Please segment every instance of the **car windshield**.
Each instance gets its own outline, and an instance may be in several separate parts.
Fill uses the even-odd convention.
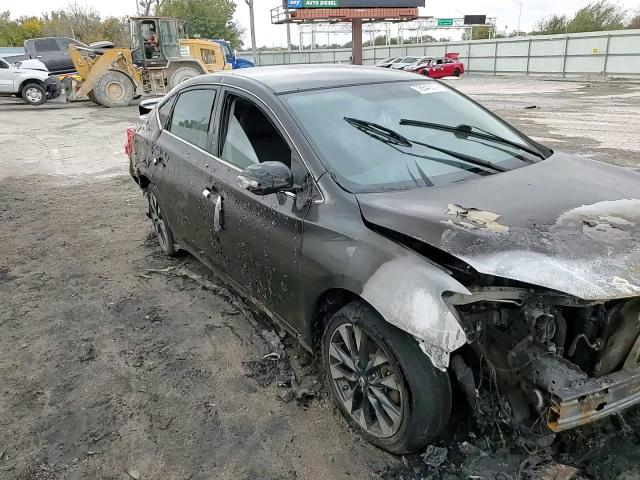
[[[488,175],[525,166],[537,161],[549,154],[548,149],[538,156],[538,145],[533,145],[526,137],[473,102],[440,82],[424,80],[342,87],[285,94],[281,96],[328,170],[342,187],[349,191],[362,192],[412,189],[443,185]]]

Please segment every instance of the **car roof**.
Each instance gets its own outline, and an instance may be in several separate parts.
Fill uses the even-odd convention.
[[[354,85],[403,81],[413,81],[418,80],[415,74],[398,70],[383,69],[377,67],[345,65],[321,65],[308,64],[304,65],[270,66],[232,70],[223,72],[222,77],[229,77],[229,83],[234,83],[231,78],[235,77],[254,82],[259,82],[277,94],[299,91]],[[207,76],[195,77],[206,81]],[[214,78],[221,78],[212,76],[210,82],[215,82]]]

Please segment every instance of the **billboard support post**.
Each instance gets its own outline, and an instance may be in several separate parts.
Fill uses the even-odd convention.
[[[362,19],[354,18],[352,21],[352,64],[357,65],[362,65],[363,56],[362,41]]]

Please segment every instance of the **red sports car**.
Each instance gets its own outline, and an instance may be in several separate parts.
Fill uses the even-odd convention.
[[[450,76],[454,76],[458,77],[464,73],[464,64],[458,59],[459,53],[448,53],[444,57],[440,58],[426,59],[417,65],[405,68],[405,70],[410,71],[433,78],[440,78]]]

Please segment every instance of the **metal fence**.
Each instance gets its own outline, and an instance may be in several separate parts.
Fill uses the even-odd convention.
[[[499,39],[367,47],[363,50],[363,64],[372,65],[386,58],[402,56],[442,56],[450,52],[458,52],[467,72],[482,74],[520,74],[533,75],[537,74],[569,76],[574,75],[594,75],[618,77],[640,77],[640,30],[622,30],[620,31],[594,32],[575,34],[539,36]],[[351,49],[316,49],[299,51],[259,51],[257,57],[258,65],[270,65],[312,63],[350,63]]]

